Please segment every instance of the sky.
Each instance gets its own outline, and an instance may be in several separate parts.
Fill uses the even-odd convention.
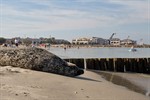
[[[21,38],[29,37],[33,38],[46,37],[44,38],[54,37],[58,39],[65,39],[70,41],[75,38],[86,37],[88,38],[93,37],[99,37],[109,39],[112,33],[116,33],[115,38],[126,39],[129,35],[130,39],[132,39],[138,42],[142,39],[144,43],[150,44],[150,0],[0,0],[0,37],[10,38],[15,37],[23,37]]]

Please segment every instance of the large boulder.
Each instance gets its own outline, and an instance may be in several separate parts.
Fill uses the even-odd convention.
[[[84,73],[84,71],[76,66],[76,65],[68,63],[57,56],[43,49],[37,48],[12,48],[10,49],[0,49],[0,66],[8,66],[19,67],[29,69],[41,71],[53,73],[69,76],[75,76],[80,75]]]

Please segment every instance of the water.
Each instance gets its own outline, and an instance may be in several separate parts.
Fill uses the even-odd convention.
[[[55,48],[51,47],[50,49],[47,49],[51,52],[62,58],[140,58],[144,57],[146,58],[150,58],[150,48],[136,48],[137,50],[137,52],[131,52],[127,51],[131,48],[122,48],[124,47],[120,48],[109,47],[101,48],[103,47],[99,48],[78,48],[80,49],[76,48],[69,48],[65,50],[64,49],[59,47]]]

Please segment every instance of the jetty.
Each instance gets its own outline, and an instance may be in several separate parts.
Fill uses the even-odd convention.
[[[122,72],[128,72],[141,73],[150,74],[150,58],[85,58],[87,59],[82,58],[78,59],[79,58],[70,58],[68,59],[63,59],[65,60],[72,63],[77,64],[75,65],[79,66],[84,69],[88,69],[97,70],[105,71]]]

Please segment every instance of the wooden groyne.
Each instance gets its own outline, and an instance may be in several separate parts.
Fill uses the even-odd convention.
[[[67,61],[75,64],[81,68],[88,69],[100,70],[105,71],[123,72],[130,72],[143,73],[150,74],[150,58],[97,58],[81,59],[77,59],[73,58],[75,59],[63,59]]]

